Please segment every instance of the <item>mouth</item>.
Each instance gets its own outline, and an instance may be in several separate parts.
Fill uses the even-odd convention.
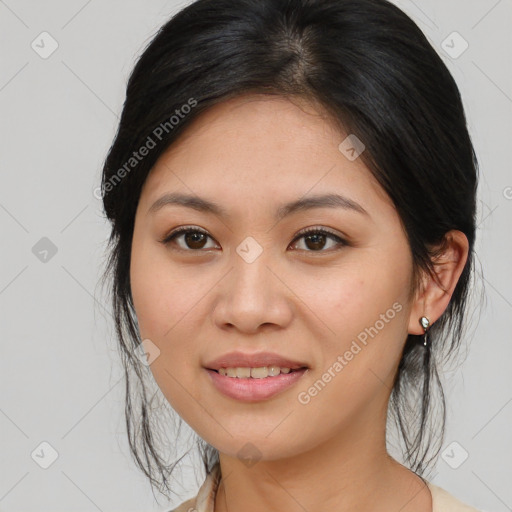
[[[305,367],[293,368],[268,366],[270,367],[231,367],[215,369],[205,369],[209,377],[211,382],[216,390],[228,398],[243,402],[259,402],[267,400],[280,394],[291,388],[308,373],[309,368]]]
[[[254,353],[235,351],[223,355],[211,361],[207,362],[203,365],[205,368],[226,376],[244,378],[264,378],[270,376],[274,376],[308,368],[306,361],[294,360],[286,356],[271,352],[258,352]]]
[[[303,361],[298,361],[277,353],[269,352],[248,353],[248,352],[235,351],[221,356],[214,360],[204,364],[204,368],[209,377],[212,384],[219,392],[228,397],[240,401],[255,402],[269,399],[293,387],[311,368]]]
[[[276,377],[280,375],[285,375],[306,370],[307,366],[302,366],[293,368],[287,367],[282,367],[275,365],[269,365],[271,366],[255,367],[221,367],[217,369],[211,368],[207,368],[207,369],[225,377],[243,379],[261,379],[269,377]]]

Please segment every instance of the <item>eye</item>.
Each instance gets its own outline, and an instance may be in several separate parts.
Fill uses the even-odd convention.
[[[178,244],[179,249],[186,250],[195,250],[206,249],[204,244],[207,238],[211,238],[206,231],[196,227],[190,226],[183,226],[178,228],[165,237],[161,242],[166,245],[175,240],[183,238],[185,246]],[[206,247],[207,250],[210,247]]]
[[[339,246],[348,245],[346,241],[329,230],[318,228],[307,228],[307,229],[300,231],[292,243],[303,238],[308,248],[313,248],[313,250],[307,250],[307,252],[329,252],[327,251],[322,251],[326,244],[326,239],[334,240],[334,246],[338,245]]]
[[[179,249],[187,251],[198,251],[202,249],[211,249],[212,247],[205,246],[206,239],[211,238],[205,230],[192,226],[183,226],[173,231],[160,242],[166,245],[181,239],[184,245],[177,244]],[[334,233],[328,230],[319,228],[308,228],[299,232],[290,246],[294,246],[296,241],[304,238],[306,245],[306,252],[328,252],[321,250],[325,248],[327,238],[334,242],[333,246],[339,246],[348,245],[346,241]]]

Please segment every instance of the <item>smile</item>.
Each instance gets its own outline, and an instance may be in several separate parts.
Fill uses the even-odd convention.
[[[301,368],[293,370],[289,368],[274,367],[259,367],[251,368],[247,367],[221,368],[218,371],[210,369],[205,369],[209,376],[213,385],[219,392],[228,397],[239,401],[254,402],[265,400],[275,396],[283,392],[293,386],[308,370],[308,368]]]

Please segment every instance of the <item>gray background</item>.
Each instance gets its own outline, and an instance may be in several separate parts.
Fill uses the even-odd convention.
[[[130,460],[124,429],[121,370],[117,357],[109,304],[99,291],[98,280],[109,230],[102,217],[100,202],[93,192],[99,184],[101,165],[113,138],[124,97],[126,79],[137,57],[155,32],[183,3],[159,0],[149,2],[112,0],[33,1],[0,0],[0,106],[1,110],[0,157],[1,164],[0,217],[2,240],[0,273],[1,383],[0,410],[1,448],[0,511],[119,511],[166,510],[182,501],[155,503],[148,483]],[[443,374],[449,405],[445,452],[430,479],[464,501],[486,511],[512,511],[512,397],[511,356],[512,274],[510,270],[512,198],[512,177],[509,153],[512,133],[511,44],[512,0],[402,1],[396,3],[417,22],[448,65],[460,87],[481,168],[477,245],[478,288],[484,288],[485,300],[479,322],[475,313],[466,359]],[[183,499],[196,493],[198,481],[185,471]],[[51,36],[39,36],[46,30],[58,44],[57,50],[45,59],[40,54],[51,49]],[[50,461],[52,448],[59,456],[46,470],[39,466]],[[464,42],[451,34],[456,30],[470,46],[461,54]]]

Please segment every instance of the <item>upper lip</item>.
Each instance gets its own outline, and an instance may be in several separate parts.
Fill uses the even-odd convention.
[[[306,364],[272,352],[261,352],[252,354],[241,352],[232,352],[223,355],[205,364],[205,368],[216,370],[220,368],[249,367],[255,368],[269,366],[277,366],[287,368],[296,369],[307,367]]]

